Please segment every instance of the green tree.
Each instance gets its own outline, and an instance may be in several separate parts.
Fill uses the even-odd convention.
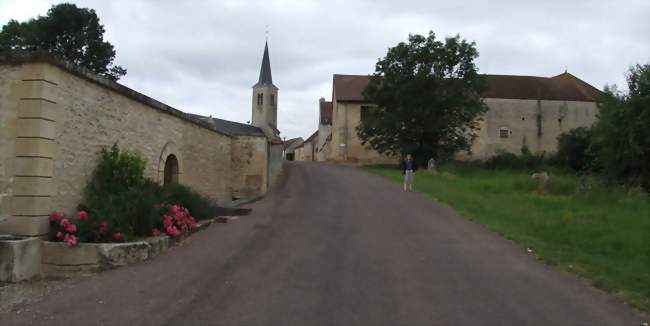
[[[576,171],[583,172],[600,170],[598,161],[599,149],[593,141],[594,137],[594,128],[579,127],[562,134],[558,137],[558,150],[556,154],[556,162],[567,166]]]
[[[605,175],[612,180],[626,182],[643,186],[646,190],[650,190],[650,64],[631,67],[627,76],[629,94],[624,94],[618,91],[615,87],[607,88],[605,97],[599,108],[599,120],[595,128],[595,141],[600,149],[600,157]]]
[[[39,16],[24,22],[19,22],[11,19],[0,31],[0,54],[6,55],[37,51],[46,51],[77,65],[87,68],[95,73],[115,81],[126,74],[126,70],[120,66],[112,65],[115,55],[115,51],[112,44],[103,40],[104,28],[100,23],[98,16],[93,9],[79,8],[73,4],[63,3],[50,8],[46,16]]]
[[[363,93],[367,101],[376,105],[364,113],[357,132],[364,145],[368,144],[377,151],[393,155],[414,154],[415,158],[422,163],[431,157],[443,160],[452,158],[455,152],[470,149],[480,117],[487,109],[480,96],[484,84],[474,62],[478,55],[475,43],[466,41],[458,36],[445,38],[444,43],[436,39],[432,31],[428,36],[416,35],[409,35],[408,43],[402,42],[388,50],[387,55],[376,63],[376,69]]]

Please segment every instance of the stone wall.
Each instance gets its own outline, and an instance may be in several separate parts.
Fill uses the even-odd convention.
[[[20,66],[0,66],[0,222],[9,217],[10,213],[10,199],[12,195],[12,186],[14,175],[15,142],[16,106],[16,97],[11,95],[11,90],[15,83],[19,78]]]
[[[497,151],[502,150],[519,154],[524,143],[531,151],[539,153],[544,152],[551,153],[557,151],[557,137],[561,134],[575,128],[583,126],[589,126],[596,122],[598,110],[597,103],[591,102],[536,100],[494,99],[489,98],[484,100],[489,108],[481,124],[481,128],[478,132],[478,136],[472,147],[472,155],[461,154],[459,158],[472,159],[485,159],[494,155]],[[506,138],[501,137],[502,132],[507,134]],[[542,117],[538,121],[538,115]]]
[[[337,102],[334,96],[333,103],[332,142],[330,159],[337,161],[343,161],[367,164],[388,164],[397,162],[395,158],[379,154],[377,151],[370,149],[363,145],[357,135],[356,128],[360,122],[361,106],[366,104],[360,103]]]
[[[267,156],[267,139],[264,137],[240,136],[232,141],[231,158],[232,156],[231,169],[231,186],[232,196],[236,199],[258,196],[266,191],[268,183],[266,178],[268,161]]]
[[[279,144],[273,144],[269,146],[269,152],[268,173],[269,177],[270,185],[274,184],[276,182],[282,171],[284,161],[283,154],[284,145],[281,143]]]
[[[318,136],[316,139],[315,159],[317,161],[325,161],[329,159],[332,142],[331,134],[332,132],[332,125],[319,124]]]

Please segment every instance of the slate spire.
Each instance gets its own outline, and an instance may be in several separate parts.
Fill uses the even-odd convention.
[[[272,78],[270,62],[269,55],[268,46],[268,42],[266,42],[263,57],[259,78],[258,85],[273,85]]]

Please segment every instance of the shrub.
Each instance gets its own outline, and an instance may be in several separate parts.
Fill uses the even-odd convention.
[[[598,169],[596,145],[592,145],[593,135],[593,129],[584,127],[580,127],[571,130],[567,133],[561,134],[558,138],[558,150],[556,154],[555,161],[559,165],[568,167],[575,171],[594,171]]]
[[[180,203],[185,207],[191,211],[194,216],[200,220],[212,218],[218,216],[219,208],[215,202],[204,196],[187,186],[178,184],[175,184],[166,190],[165,202],[170,203]]]
[[[508,169],[515,170],[523,168],[523,163],[518,156],[512,153],[499,150],[496,155],[486,160],[484,164],[486,168],[493,169]]]

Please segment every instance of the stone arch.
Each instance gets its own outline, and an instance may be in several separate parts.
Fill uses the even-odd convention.
[[[164,185],[169,182],[174,183],[182,183],[183,169],[183,161],[178,146],[173,142],[168,142],[163,148],[159,157],[158,170],[157,168],[158,174],[157,180],[159,184]]]

